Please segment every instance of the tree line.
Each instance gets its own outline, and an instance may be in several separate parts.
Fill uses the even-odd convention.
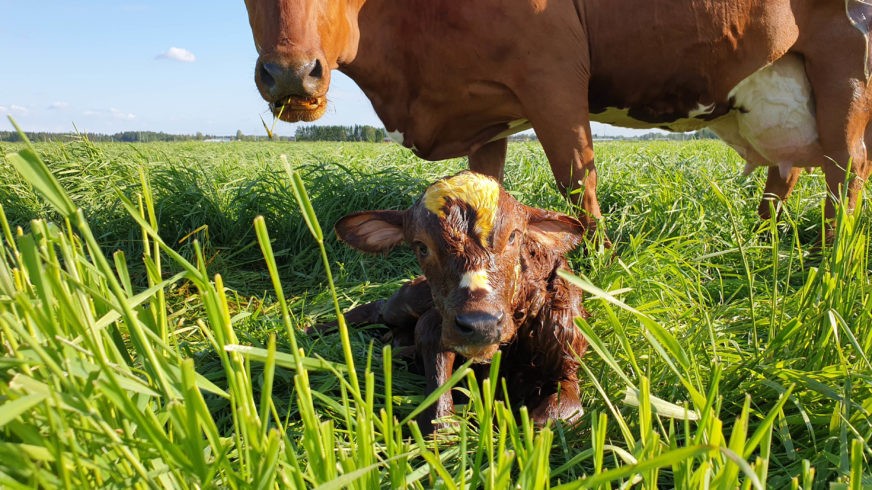
[[[126,142],[130,143],[151,142],[168,142],[213,140],[262,141],[269,139],[266,134],[252,135],[246,135],[239,129],[234,137],[203,134],[199,132],[195,134],[172,134],[163,132],[147,131],[127,131],[110,134],[94,133],[82,133],[24,132],[31,141],[44,141],[67,142],[80,140],[85,138],[93,142]],[[386,130],[366,125],[342,126],[316,126],[302,126],[297,129],[294,137],[274,135],[272,139],[283,141],[295,140],[302,141],[340,141],[381,142],[387,137]],[[0,142],[17,142],[21,141],[20,135],[13,131],[0,131]]]
[[[298,141],[347,141],[370,142],[381,142],[388,136],[384,129],[366,125],[342,126],[316,126],[301,126],[296,129],[295,138]]]
[[[167,142],[201,140],[215,137],[198,133],[194,135],[173,134],[161,132],[147,131],[125,131],[111,134],[93,133],[64,133],[42,132],[25,132],[27,138],[33,141],[49,141],[62,142],[77,141],[85,138],[93,142]],[[21,141],[20,135],[13,131],[0,131],[0,141],[7,142],[16,142]]]

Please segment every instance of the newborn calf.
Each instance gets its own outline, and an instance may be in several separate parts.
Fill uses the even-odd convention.
[[[499,374],[505,379],[510,402],[527,406],[534,421],[540,425],[553,418],[574,422],[581,414],[577,373],[578,359],[586,350],[587,342],[572,322],[575,317],[588,316],[582,305],[582,292],[558,276],[557,269],[569,269],[564,255],[579,245],[585,229],[577,219],[560,213],[529,207],[518,202],[490,177],[467,171],[436,181],[411,208],[404,211],[368,211],[347,215],[335,225],[340,239],[358,250],[373,253],[385,252],[402,243],[412,246],[424,275],[404,285],[389,300],[363,305],[345,315],[351,324],[383,323],[392,329],[396,343],[413,345],[426,377],[428,394],[450,378],[456,362],[466,358],[478,363],[488,363],[497,351],[503,351]],[[453,398],[447,392],[422,417],[422,427],[429,429],[433,420],[453,413]]]

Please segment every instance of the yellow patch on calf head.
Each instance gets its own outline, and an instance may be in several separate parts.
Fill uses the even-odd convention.
[[[445,218],[445,207],[449,199],[463,202],[475,210],[477,218],[475,226],[475,230],[480,236],[482,243],[488,243],[488,238],[493,230],[499,199],[500,190],[499,185],[494,179],[474,172],[465,171],[453,176],[438,181],[429,187],[423,197],[423,202],[426,208],[441,218]]]

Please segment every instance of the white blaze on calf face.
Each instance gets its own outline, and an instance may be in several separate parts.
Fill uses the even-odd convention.
[[[486,271],[482,270],[478,270],[474,271],[469,271],[463,274],[459,286],[462,288],[467,288],[471,292],[479,291],[492,292],[492,288],[490,285],[488,276]]]

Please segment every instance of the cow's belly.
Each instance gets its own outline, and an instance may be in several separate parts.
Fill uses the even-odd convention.
[[[710,122],[699,117],[712,113],[715,106],[712,104],[706,106],[700,103],[697,108],[689,113],[688,117],[676,119],[672,121],[655,123],[635,119],[630,116],[630,109],[609,107],[604,111],[590,116],[592,121],[623,127],[637,129],[661,129],[678,132],[686,132],[699,130],[704,128],[710,124]]]
[[[715,105],[700,105],[685,117],[673,121],[653,123],[630,118],[631,109],[609,108],[597,114],[591,114],[592,120],[624,127],[641,129],[658,128],[683,132],[710,128],[750,163],[746,171],[762,165],[780,165],[782,173],[787,173],[793,165],[806,166],[819,163],[822,153],[819,143],[811,88],[801,59],[794,55],[787,55],[759,70],[743,80],[730,91],[728,96],[732,109],[725,114],[712,120],[706,120],[706,116],[714,111]]]

